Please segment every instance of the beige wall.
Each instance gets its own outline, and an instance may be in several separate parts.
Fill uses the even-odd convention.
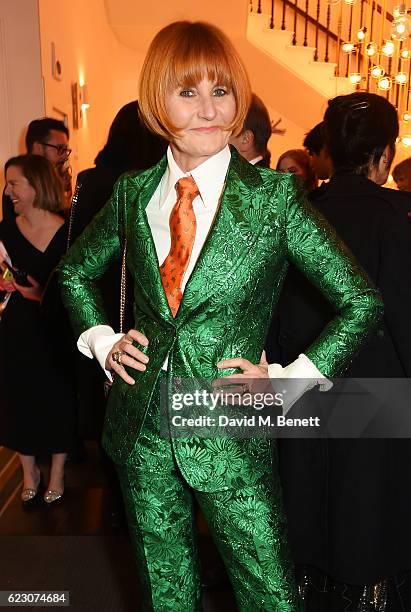
[[[5,161],[12,156],[25,151],[24,140],[25,128],[31,119],[44,115],[44,101],[41,71],[38,7],[38,0],[1,0],[0,5],[0,189],[2,193],[4,185],[3,169]]]
[[[70,2],[56,2],[56,0],[39,0],[41,37],[42,64],[46,102],[46,115],[59,117],[59,111],[66,114],[71,135],[70,141],[73,151],[71,161],[74,173],[93,165],[94,158],[105,142],[111,121],[121,106],[137,97],[138,74],[141,66],[142,56],[138,51],[127,48],[118,41],[107,21],[104,0],[70,0]],[[82,80],[86,82],[90,107],[86,112],[82,126],[77,130],[73,129],[71,93],[71,84]],[[51,42],[55,42],[56,54],[62,65],[62,77],[60,81],[52,77],[52,59]]]

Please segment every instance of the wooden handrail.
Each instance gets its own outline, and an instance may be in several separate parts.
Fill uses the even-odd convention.
[[[316,27],[318,22],[318,29],[326,34],[328,32],[330,37],[337,42],[337,35],[331,32],[323,25],[314,18],[307,14],[307,21],[312,24]],[[295,3],[290,0],[283,0],[284,4],[296,11],[298,15],[305,18],[307,13],[299,7],[295,7]]]
[[[300,8],[295,6],[295,2],[291,0],[283,0],[283,4],[291,8],[301,17],[306,18],[309,23],[317,27],[317,20],[313,17],[308,14],[304,10]],[[322,33],[326,34],[328,33],[329,37],[337,43],[338,36],[329,30],[328,30],[326,26],[318,22],[318,28]],[[386,12],[386,19],[390,22],[394,21],[394,17],[390,13]],[[381,5],[376,4],[376,11],[382,15],[383,10]],[[261,12],[261,2],[259,2],[258,7]]]

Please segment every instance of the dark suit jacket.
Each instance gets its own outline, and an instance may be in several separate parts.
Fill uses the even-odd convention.
[[[112,195],[113,187],[116,181],[122,173],[122,171],[105,165],[100,165],[80,172],[77,177],[77,185],[81,184],[73,217],[72,228],[72,242],[80,235],[96,214],[104,205]]]
[[[296,562],[316,566],[339,581],[355,584],[371,584],[386,576],[411,568],[411,523],[408,516],[411,505],[411,441],[407,439],[371,439],[289,440],[279,442],[280,469],[292,551]],[[346,376],[369,378],[402,377],[411,375],[411,243],[403,193],[383,188],[360,176],[349,174],[335,175],[325,191],[312,202],[334,227],[382,293],[385,307],[384,321],[370,337],[347,370]],[[333,309],[313,285],[309,284],[295,268],[290,268],[267,342],[269,362],[276,361],[286,364],[295,359],[334,316]]]
[[[411,308],[411,243],[409,236],[404,203],[404,195],[396,191],[380,187],[367,179],[353,174],[336,175],[331,181],[323,194],[311,201],[318,210],[332,225],[373,281],[381,291],[385,305],[384,325],[380,327],[353,361],[346,375],[352,377],[398,377],[411,375],[411,327],[409,323]],[[284,365],[294,360],[334,316],[333,310],[327,301],[313,285],[309,282],[292,266],[287,276],[277,311],[278,317],[274,322],[267,341],[268,356]]]

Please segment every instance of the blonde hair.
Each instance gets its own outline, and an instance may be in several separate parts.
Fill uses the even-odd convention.
[[[166,110],[166,94],[178,87],[194,87],[205,77],[216,84],[227,87],[233,94],[236,104],[236,112],[232,123],[226,126],[227,131],[231,131],[235,134],[240,133],[251,101],[251,89],[247,73],[243,63],[233,45],[223,32],[211,24],[200,22],[179,21],[171,24],[160,30],[151,43],[140,74],[139,97],[140,110],[145,121],[150,129],[157,134],[171,141],[178,136],[178,128],[171,123]]]

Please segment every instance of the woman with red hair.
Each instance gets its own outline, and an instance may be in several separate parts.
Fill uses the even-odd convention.
[[[140,77],[140,109],[148,127],[171,142],[166,155],[153,169],[121,176],[108,203],[73,246],[61,268],[62,291],[84,354],[96,357],[109,375],[116,374],[108,405],[103,442],[119,469],[130,529],[135,544],[146,609],[189,612],[200,608],[200,590],[193,524],[192,496],[196,497],[223,558],[236,595],[239,610],[295,612],[302,609],[290,565],[273,440],[216,435],[204,439],[196,428],[182,437],[169,435],[173,419],[173,381],[211,381],[229,375],[263,380],[276,375],[302,376],[327,387],[326,378],[342,367],[380,313],[379,296],[323,227],[318,227],[316,215],[301,197],[293,177],[251,165],[228,146],[229,137],[241,131],[251,100],[250,85],[243,64],[229,39],[216,27],[203,23],[175,22],[159,32],[149,48]],[[261,360],[265,337],[289,259],[293,261],[328,294],[339,314],[333,327],[287,368]],[[95,284],[110,261],[119,257],[126,242],[127,263],[134,285],[135,327],[126,334],[115,334],[107,322]],[[344,284],[329,269],[343,269]]]

